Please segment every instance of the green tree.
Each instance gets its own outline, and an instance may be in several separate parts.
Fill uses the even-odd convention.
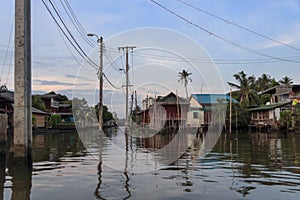
[[[106,122],[111,120],[114,119],[113,116],[113,114],[111,113],[106,105],[103,105],[103,113],[102,118],[103,116],[103,122]],[[96,115],[97,115],[97,119],[99,119],[99,114],[98,103],[95,107]]]
[[[290,110],[285,110],[281,112],[280,115],[280,125],[286,127],[288,129],[292,124],[292,111]]]
[[[238,89],[237,91],[233,92],[233,96],[239,101],[242,106],[259,105],[260,101],[258,94],[255,89],[255,77],[253,76],[247,77],[247,74],[244,73],[244,71],[242,71],[238,73],[233,75],[236,80],[239,83],[237,84],[229,82],[227,83],[232,87]]]
[[[255,83],[256,87],[256,90],[259,91],[263,91],[268,89],[274,86],[279,85],[279,83],[274,79],[276,78],[272,78],[270,75],[264,74],[262,74],[261,77],[258,78]]]
[[[188,93],[187,86],[189,82],[192,82],[192,80],[189,76],[193,73],[188,72],[188,71],[183,69],[181,73],[180,71],[178,75],[179,77],[178,83],[179,82],[180,82],[184,85],[186,93],[186,99],[188,99]]]
[[[287,76],[284,76],[280,81],[279,79],[279,83],[283,85],[289,85],[293,84],[293,80],[292,82],[293,79]]]
[[[52,128],[57,128],[57,127],[61,122],[61,116],[57,114],[52,114],[50,118],[50,120],[52,123]]]
[[[46,107],[44,103],[39,95],[33,95],[32,98],[32,107],[36,108],[43,111],[46,111]]]

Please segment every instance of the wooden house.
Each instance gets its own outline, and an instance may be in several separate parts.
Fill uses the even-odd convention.
[[[261,95],[265,94],[269,94],[270,96],[270,102],[271,104],[276,103],[285,102],[293,98],[299,98],[300,96],[300,85],[277,85],[279,86],[275,86],[260,93]]]
[[[278,85],[266,90],[261,92],[260,95],[269,95],[270,97],[269,102],[265,105],[249,109],[248,111],[251,113],[251,122],[250,127],[258,127],[258,128],[266,126],[276,128],[278,127],[278,123],[280,119],[280,113],[284,110],[293,110],[292,107],[292,100],[298,101],[300,98],[300,85]]]
[[[226,106],[230,101],[230,96],[227,94],[192,94],[189,101],[190,105],[188,115],[188,121],[187,123],[191,125],[189,126],[193,126],[200,125],[207,126],[211,124],[212,117],[212,113],[215,108],[216,110],[218,106]],[[232,97],[232,102],[234,103],[238,103],[238,101],[233,98]]]
[[[160,129],[164,127],[178,127],[178,126],[186,123],[187,112],[189,104],[185,99],[178,96],[172,92],[169,93],[169,94],[163,97],[156,101],[153,105],[146,109],[139,112],[138,115],[140,122],[142,126],[148,126],[153,129]]]
[[[14,92],[10,91],[8,91],[0,93],[0,113],[7,114],[8,116],[8,124],[9,128],[12,128],[13,126],[13,121],[14,101]],[[32,117],[34,118],[33,125],[36,128],[46,128],[46,121],[50,114],[47,113],[38,109],[32,107]]]
[[[41,98],[45,105],[46,109],[50,110],[53,113],[59,113],[61,109],[65,109],[65,104],[62,104],[60,103],[66,99],[61,95],[59,94],[53,94],[49,93],[51,94],[40,95]],[[66,111],[61,111],[64,112]]]
[[[33,123],[33,127],[36,128],[46,128],[47,124],[48,123],[46,123],[48,119],[50,116],[50,114],[43,111],[35,108],[33,107],[32,106],[32,111]]]
[[[249,109],[248,111],[251,113],[251,123],[250,128],[251,126],[256,127],[262,127],[267,126],[271,127],[276,128],[278,127],[278,123],[280,119],[280,112],[282,112],[284,110],[290,110],[291,108],[291,101],[284,101],[286,102],[274,103],[265,105]]]
[[[0,95],[0,113],[9,115],[8,116],[8,126],[11,127],[12,127],[13,123],[13,111],[14,93],[12,91],[8,91],[8,90],[4,92],[1,92]]]

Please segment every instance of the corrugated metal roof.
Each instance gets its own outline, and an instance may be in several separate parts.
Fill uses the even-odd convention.
[[[192,94],[192,97],[196,99],[200,104],[212,104],[225,103],[229,103],[230,99],[230,96],[226,94]],[[234,103],[238,103],[238,101],[236,99],[232,98],[232,102]]]
[[[254,108],[248,109],[248,111],[257,111],[268,110],[284,106],[291,103],[291,101],[286,101],[288,102],[273,103],[274,104],[265,105]]]

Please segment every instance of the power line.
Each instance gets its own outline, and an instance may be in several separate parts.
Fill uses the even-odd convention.
[[[226,38],[214,33],[203,27],[193,22],[182,16],[178,14],[166,7],[154,0],[149,0],[160,7],[166,11],[172,14],[178,18],[184,21],[189,24],[194,26],[199,29],[209,34],[210,35],[215,37],[231,45],[244,50],[252,53],[255,54],[266,57],[283,61],[292,62],[300,62],[298,61],[289,60],[278,57],[273,56],[271,55],[265,54],[250,48],[237,43],[227,39]]]
[[[63,25],[70,36],[75,43],[77,47],[78,47],[85,57],[86,58],[96,66],[98,65],[94,63],[87,55],[77,41],[73,35],[64,21],[58,9],[59,8],[55,8],[58,6],[54,6],[54,2],[53,4],[51,0],[49,0],[50,3],[55,12]]]
[[[182,62],[187,62],[202,63],[206,63],[227,64],[246,64],[265,63],[269,63],[282,62],[284,61],[276,59],[270,58],[250,59],[203,59],[187,57],[179,57],[162,55],[146,53],[139,52],[135,52],[135,56],[148,58],[160,60],[168,60]],[[285,57],[285,59],[291,59],[295,61],[300,61],[300,56],[291,56],[289,57]],[[114,52],[118,52],[117,51],[112,49],[113,48],[108,48],[108,51]]]
[[[90,46],[94,48],[96,45],[92,42],[88,38],[86,35],[86,32],[80,23],[67,0],[64,0],[65,4],[64,4],[62,0],[60,0],[61,4],[63,7],[65,11],[72,23],[75,28],[80,35],[86,43]]]
[[[246,31],[264,38],[279,44],[290,48],[295,50],[300,51],[300,49],[298,48],[287,44],[279,41],[270,37],[257,32],[246,27],[233,22],[226,19],[218,16],[200,8],[193,5],[182,0],[175,0],[187,6],[195,9],[210,16],[211,16],[224,22],[227,24],[230,24],[239,28]]]
[[[10,45],[13,32],[14,22],[14,16],[13,18],[12,23],[9,36],[8,43],[6,47],[6,50],[4,60],[2,69],[0,79],[1,82],[3,74],[4,73],[4,69],[6,65],[7,58],[9,50],[11,45]],[[10,74],[9,73],[11,66],[9,64],[8,74]],[[11,65],[12,55],[11,53],[10,59],[10,63]],[[7,78],[6,84],[8,80],[8,76],[10,75],[8,75]]]
[[[103,75],[104,77],[111,86],[116,89],[123,89],[120,87],[118,87],[113,84],[109,79],[105,73],[103,73]]]
[[[61,16],[58,10],[50,0],[49,1],[55,12],[59,18],[64,27],[72,39],[72,40],[69,37],[65,31],[63,29],[56,18],[54,16],[47,4],[46,4],[44,0],[42,0],[43,3],[51,16],[57,25],[59,29],[67,39],[72,46],[83,59],[87,60],[87,61],[93,68],[97,69],[98,67],[98,65],[93,62],[84,51],[79,44],[73,35],[64,21]],[[70,4],[66,1],[65,1],[67,4],[72,14],[75,18],[76,22],[82,31],[84,30],[80,24],[78,20],[75,16],[75,13],[72,11],[71,10]],[[116,89],[122,89],[120,88],[115,86],[109,79],[106,74],[102,73],[104,77],[111,86]],[[71,41],[74,40],[75,44]],[[75,58],[74,55],[73,58]]]
[[[59,23],[44,0],[42,0],[42,1],[44,5],[47,10],[58,27],[63,34],[67,39],[72,46],[81,57],[85,60],[87,60],[87,61],[93,68],[97,69],[97,65],[92,61],[90,59],[84,52],[81,51],[83,51],[81,47],[80,46],[79,50],[69,37],[60,25]],[[78,42],[77,44],[79,45]]]

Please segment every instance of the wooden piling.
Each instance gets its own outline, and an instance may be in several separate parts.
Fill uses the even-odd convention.
[[[0,114],[0,153],[5,153],[7,138],[7,132],[8,118],[7,114]]]

